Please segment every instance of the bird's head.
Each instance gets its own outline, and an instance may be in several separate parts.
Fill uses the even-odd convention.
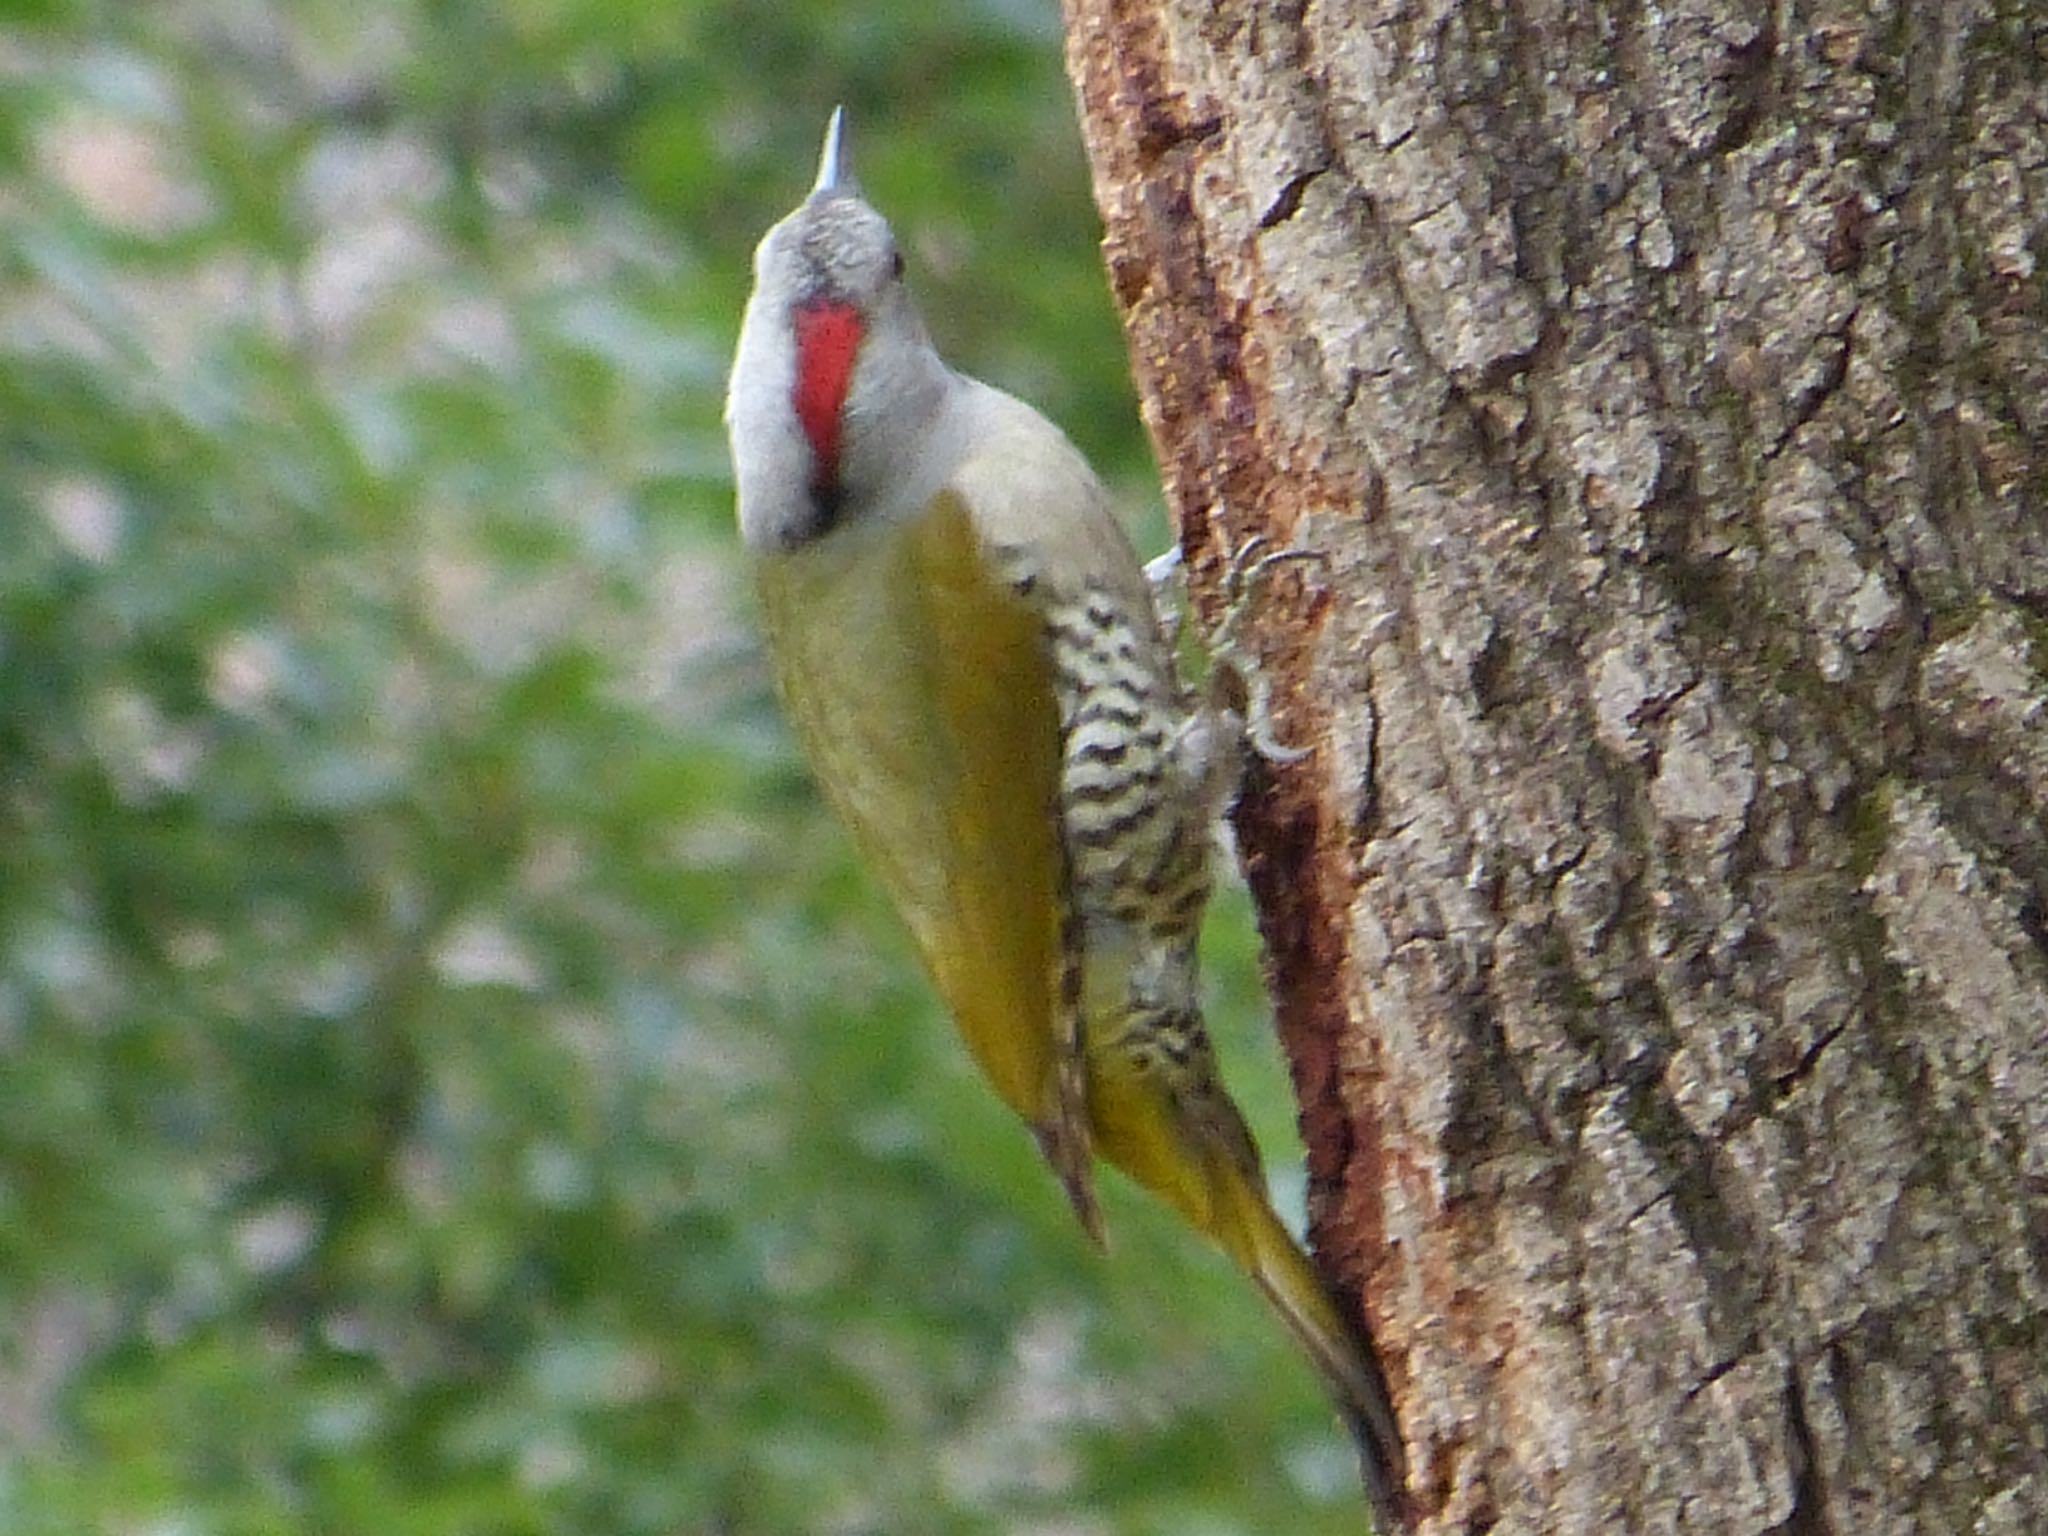
[[[863,198],[852,176],[843,108],[830,119],[815,187],[801,205],[767,232],[755,253],[754,284],[731,377],[726,413],[739,485],[741,530],[750,548],[792,547],[853,520],[901,479],[943,401],[949,378],[904,284],[904,262],[888,222]]]

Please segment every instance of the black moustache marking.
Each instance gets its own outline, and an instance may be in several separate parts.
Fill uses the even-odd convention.
[[[785,548],[795,549],[829,534],[839,526],[845,512],[847,499],[842,485],[835,479],[811,484],[809,489],[808,502],[811,515],[808,519],[788,529],[782,541]]]

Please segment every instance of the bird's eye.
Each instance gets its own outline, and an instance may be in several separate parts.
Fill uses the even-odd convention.
[[[905,275],[905,260],[900,250],[892,253],[891,269],[893,278],[900,280]]]

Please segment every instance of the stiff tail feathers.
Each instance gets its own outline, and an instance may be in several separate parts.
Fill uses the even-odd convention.
[[[1369,1345],[1341,1315],[1314,1266],[1270,1208],[1260,1199],[1251,1221],[1254,1242],[1246,1263],[1252,1278],[1311,1361],[1359,1450],[1363,1480],[1371,1503],[1376,1531],[1386,1536],[1408,1529],[1403,1491],[1406,1481],[1405,1454],[1387,1385]]]

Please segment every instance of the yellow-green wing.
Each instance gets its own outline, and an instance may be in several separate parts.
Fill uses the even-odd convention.
[[[969,1047],[1002,1098],[1030,1123],[1090,1232],[1099,1232],[1092,1193],[1077,1015],[1062,996],[1063,858],[1058,833],[1059,726],[1040,618],[989,566],[967,509],[956,495],[943,491],[920,518],[892,528],[862,529],[762,562],[760,587],[787,709],[825,795],[850,828],[907,922],[921,955]]]

